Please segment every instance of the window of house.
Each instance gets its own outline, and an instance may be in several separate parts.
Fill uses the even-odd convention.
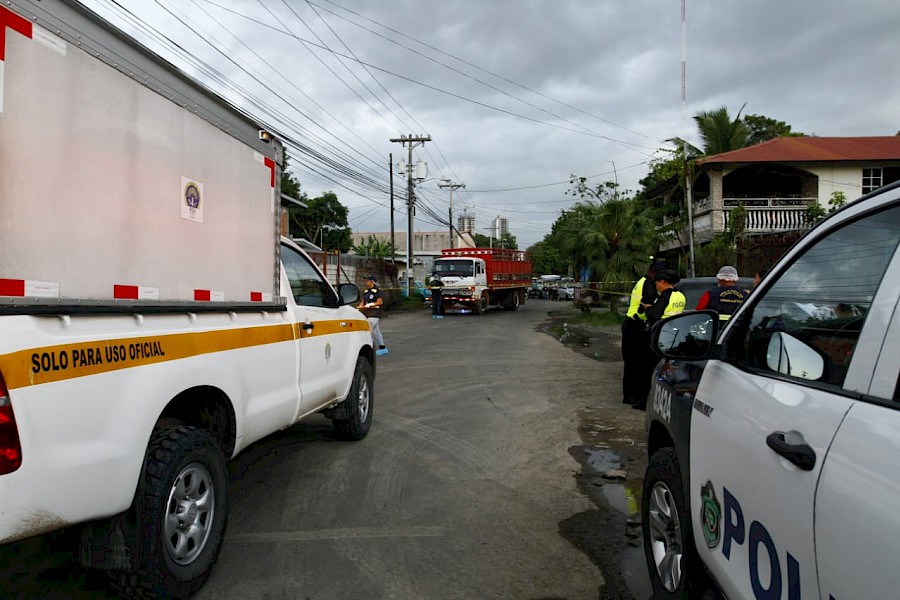
[[[830,233],[808,249],[756,300],[751,311],[743,313],[740,325],[730,332],[726,344],[728,355],[734,363],[754,370],[773,371],[767,360],[770,339],[777,332],[786,333],[809,347],[824,359],[824,371],[814,379],[822,383],[837,386],[842,385],[869,310],[886,270],[900,243],[900,206],[895,206],[846,225]]]
[[[862,193],[865,194],[869,193],[883,186],[883,173],[881,168],[864,168],[862,178]]]

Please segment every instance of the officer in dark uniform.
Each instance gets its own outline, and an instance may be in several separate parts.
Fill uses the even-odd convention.
[[[439,276],[435,275],[431,278],[429,287],[431,294],[433,312],[432,319],[439,319],[443,318],[442,293],[442,289],[444,285]]]
[[[683,293],[675,287],[680,279],[675,272],[667,269],[661,269],[655,274],[654,283],[657,294],[657,298],[652,306],[646,308],[645,312],[649,328],[662,319],[675,315],[684,311],[686,304],[686,299]],[[644,358],[642,380],[646,385],[647,392],[632,405],[633,409],[645,410],[649,391],[650,383],[655,367],[659,361],[659,358],[649,345],[649,334]]]
[[[739,279],[737,270],[731,266],[723,266],[717,274],[717,287],[705,292],[698,302],[696,309],[712,309],[719,313],[720,322],[727,322],[747,298],[749,292],[736,286]]]
[[[654,280],[656,272],[664,267],[665,263],[660,261],[652,263],[646,275],[636,283],[631,293],[630,302],[622,328],[622,354],[624,365],[622,382],[623,392],[623,403],[628,404],[645,403],[650,385],[649,379],[651,374],[646,368],[646,357],[649,350],[649,334],[645,311],[647,307],[652,306],[657,296]]]

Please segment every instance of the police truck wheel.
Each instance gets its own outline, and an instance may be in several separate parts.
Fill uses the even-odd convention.
[[[697,559],[695,555],[691,529],[690,516],[685,502],[679,465],[674,449],[663,448],[652,455],[648,464],[644,482],[642,504],[643,544],[650,577],[654,590],[654,598],[680,599],[688,595]]]
[[[373,414],[374,389],[371,365],[364,357],[358,357],[353,383],[347,399],[336,408],[332,421],[333,428],[338,437],[349,440],[362,440],[367,434],[371,425]]]
[[[194,594],[206,581],[217,558],[225,533],[228,509],[226,457],[214,436],[208,431],[193,427],[156,430],[151,437],[133,506],[134,534],[141,539],[130,548],[136,569],[112,571],[113,585],[127,597],[185,598]]]

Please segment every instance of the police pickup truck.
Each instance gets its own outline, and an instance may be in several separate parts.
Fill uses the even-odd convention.
[[[893,505],[900,496],[900,228],[900,184],[893,184],[844,207],[816,226],[780,260],[728,324],[721,324],[713,311],[688,312],[663,321],[654,328],[651,344],[663,358],[656,370],[647,409],[648,459],[642,502],[644,549],[656,598],[696,597],[696,582],[709,579],[729,598],[842,600],[897,597],[897,551],[900,546],[900,513]]]

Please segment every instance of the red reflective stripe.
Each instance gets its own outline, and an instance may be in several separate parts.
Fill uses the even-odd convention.
[[[211,294],[209,290],[194,290],[194,301],[210,301]]]
[[[0,6],[0,61],[5,61],[5,47],[6,29],[9,28],[28,38],[32,38],[32,24],[27,20],[17,15],[8,9]]]
[[[271,170],[270,181],[270,186],[274,188],[275,186],[275,164],[273,160],[265,156],[264,160],[264,164]]]
[[[25,280],[4,279],[0,279],[0,296],[13,296],[22,297],[25,293]]]
[[[250,295],[250,300],[253,302],[261,302],[263,298],[262,293],[258,292],[251,292]]]
[[[132,299],[137,300],[139,297],[139,290],[138,286],[130,285],[114,285],[114,298],[119,299]]]

